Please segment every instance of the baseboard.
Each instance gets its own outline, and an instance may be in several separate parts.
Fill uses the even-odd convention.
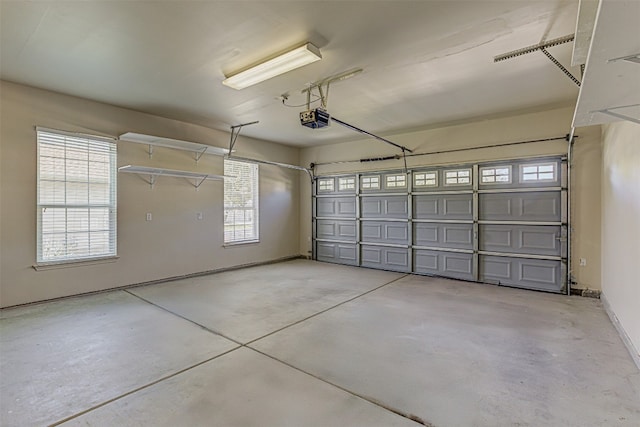
[[[257,262],[238,265],[188,274],[177,276],[173,276],[155,280],[137,283],[95,291],[86,292],[59,297],[19,304],[0,308],[2,310],[39,304],[71,298],[93,295],[122,290],[133,289],[133,288],[163,283],[185,279],[209,275],[219,273],[247,268],[266,265],[279,263],[297,259],[307,259],[302,255],[294,255],[266,261]]]
[[[615,314],[612,309],[604,293],[601,293],[600,298],[603,304],[605,310],[611,321],[618,332],[621,338],[630,354],[632,358],[639,370],[640,370],[640,354],[637,348],[636,348],[624,329],[624,328]]]

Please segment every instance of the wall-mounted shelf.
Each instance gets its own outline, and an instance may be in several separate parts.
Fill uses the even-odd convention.
[[[186,151],[193,152],[196,162],[205,154],[223,156],[230,153],[228,149],[211,146],[209,145],[180,140],[155,136],[130,132],[128,132],[119,136],[119,140],[148,145],[149,149],[149,156],[151,159],[153,152],[153,147],[159,147],[176,149]]]
[[[149,167],[141,166],[127,165],[119,168],[119,172],[124,173],[133,173],[142,176],[148,176],[149,178],[146,182],[153,188],[159,176],[185,178],[193,181],[194,188],[198,189],[205,180],[223,180],[225,177],[221,175],[207,174],[185,171]]]

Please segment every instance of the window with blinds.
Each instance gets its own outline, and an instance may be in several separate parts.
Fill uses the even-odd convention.
[[[116,256],[116,144],[114,140],[106,138],[80,135],[37,128],[37,263],[41,264],[85,260]]]
[[[258,187],[259,171],[257,164],[233,160],[225,159],[224,164],[224,240],[224,244],[239,243],[259,242],[259,191]]]

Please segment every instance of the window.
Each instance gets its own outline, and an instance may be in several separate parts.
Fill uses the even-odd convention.
[[[434,172],[418,172],[414,173],[414,187],[433,187],[437,186],[437,172],[433,171]]]
[[[540,163],[542,164],[521,165],[521,181],[524,182],[549,181],[556,181],[556,163]]]
[[[257,164],[226,159],[224,159],[224,175],[231,177],[224,180],[224,243],[246,243],[259,241],[259,190],[258,186],[259,178],[259,170]]]
[[[389,188],[401,188],[406,187],[406,175],[402,174],[403,175],[387,175],[386,178],[386,187]]]
[[[449,170],[445,171],[445,185],[463,185],[471,183],[471,169],[460,169],[458,170]]]
[[[490,184],[511,183],[511,166],[498,166],[494,167],[486,167],[480,168],[481,182],[485,184]]]
[[[37,179],[37,263],[42,264],[111,257],[116,255],[116,143],[112,139],[45,130],[37,128],[37,160],[38,164]]]
[[[318,191],[321,192],[330,192],[334,191],[334,179],[319,179],[318,182]]]
[[[344,178],[339,178],[338,183],[338,185],[339,191],[352,190],[356,189],[355,188],[355,177],[348,177]]]
[[[361,177],[361,188],[367,190],[375,189],[379,189],[380,187],[380,178],[377,174],[376,176],[373,176]]]

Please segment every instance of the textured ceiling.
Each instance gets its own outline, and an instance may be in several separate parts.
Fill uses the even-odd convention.
[[[303,105],[307,99],[300,92],[310,83],[357,67],[365,70],[359,75],[331,86],[328,108],[329,113],[351,124],[383,136],[398,131],[562,105],[574,105],[579,89],[540,52],[493,64],[493,56],[575,32],[578,1],[475,1],[175,1],[153,2],[131,1],[51,2],[1,1],[0,76],[4,79],[228,131],[230,125],[259,120],[260,124],[242,129],[244,135],[300,146],[314,145],[358,138],[357,134],[335,124],[319,131],[301,127],[297,114],[305,107],[284,107],[279,96],[288,92],[288,104]],[[307,40],[321,48],[323,60],[238,92],[221,84],[224,75]],[[567,68],[571,61],[571,43],[549,49]],[[579,77],[579,68],[570,68]]]

